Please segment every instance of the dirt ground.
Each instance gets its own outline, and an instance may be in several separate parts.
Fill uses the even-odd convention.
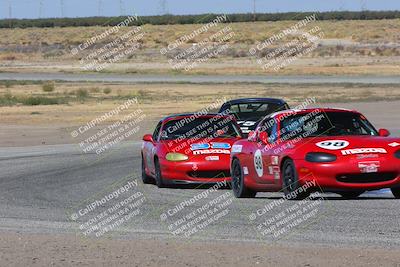
[[[37,234],[27,234],[3,232],[0,236],[0,266],[7,266],[218,266],[345,266],[400,266],[400,250],[393,250],[342,248],[311,247],[282,245],[247,242],[221,241],[203,241],[139,239],[126,240],[106,239],[83,239],[77,236],[71,235]]]

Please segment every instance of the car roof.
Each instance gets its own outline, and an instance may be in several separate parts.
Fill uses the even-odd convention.
[[[310,113],[315,111],[326,112],[342,112],[347,113],[345,112],[361,114],[358,111],[354,110],[347,109],[341,108],[308,108],[306,109],[290,109],[276,112],[269,115],[271,117],[282,116],[280,115],[295,113]]]
[[[228,105],[252,103],[266,103],[279,104],[283,105],[287,104],[283,99],[271,98],[242,98],[240,99],[236,99],[230,100],[223,104],[223,107]]]
[[[226,117],[232,117],[232,115],[226,115],[218,113],[198,114],[200,113],[181,113],[179,114],[173,114],[163,118],[163,119],[160,120],[163,121],[163,122],[179,118],[190,117],[190,116],[205,117],[221,116]]]

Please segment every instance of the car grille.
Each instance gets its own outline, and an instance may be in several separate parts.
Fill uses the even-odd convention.
[[[340,174],[336,176],[337,181],[339,181],[345,183],[368,183],[381,182],[393,180],[397,177],[397,173],[393,172],[378,172],[374,173],[369,173],[349,174]]]
[[[193,178],[217,178],[230,177],[230,171],[228,170],[216,170],[214,171],[192,171],[188,172],[188,175]]]

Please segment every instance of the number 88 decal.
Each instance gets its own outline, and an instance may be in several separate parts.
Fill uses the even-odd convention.
[[[328,140],[324,141],[321,142],[317,143],[316,142],[316,147],[317,146],[324,149],[331,150],[337,150],[342,149],[348,146],[349,144],[349,142],[344,140]]]

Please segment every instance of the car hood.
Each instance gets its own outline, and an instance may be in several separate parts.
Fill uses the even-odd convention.
[[[381,155],[390,154],[400,150],[400,138],[394,138],[375,136],[330,136],[328,137],[321,137],[305,138],[297,142],[288,142],[288,149],[296,158],[303,158],[309,152],[320,152],[334,154],[337,156],[348,156],[364,154],[370,154]]]

